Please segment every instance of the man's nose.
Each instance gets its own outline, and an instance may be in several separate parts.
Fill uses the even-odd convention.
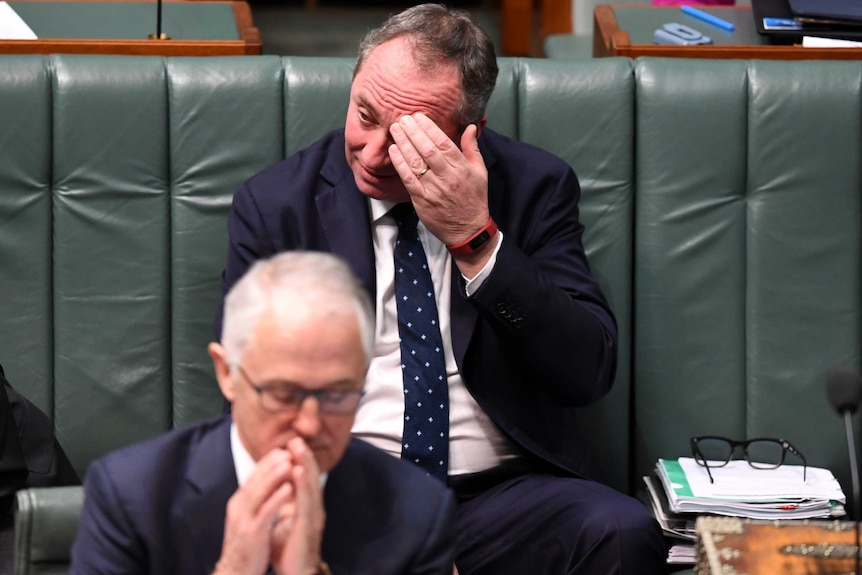
[[[321,425],[320,418],[320,400],[314,396],[307,396],[299,406],[294,420],[293,427],[297,434],[306,439],[314,437],[319,433]]]
[[[388,130],[381,129],[376,131],[368,140],[363,150],[366,165],[374,168],[387,167],[391,165],[391,161],[388,150],[390,145],[394,143]]]

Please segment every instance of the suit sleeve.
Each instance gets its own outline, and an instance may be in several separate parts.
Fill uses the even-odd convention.
[[[245,273],[255,261],[275,254],[276,250],[270,235],[266,232],[266,225],[247,183],[236,192],[228,218],[228,226],[229,242],[226,263],[222,275],[222,298],[216,318],[216,337],[220,340],[222,325],[224,298],[230,289]]]
[[[0,516],[11,512],[16,491],[24,486],[28,476],[28,469],[12,410],[11,403],[7,394],[8,385],[0,369]]]
[[[91,466],[85,482],[85,501],[77,535],[72,548],[71,558],[70,575],[132,574],[145,573],[149,571],[145,558],[145,552],[140,538],[136,534],[128,513],[121,500],[107,468],[102,461],[96,461]]]
[[[80,485],[80,480],[55,436],[53,423],[44,413],[24,396],[16,391],[5,378],[0,367],[0,514],[8,512],[18,489],[33,487]]]
[[[509,195],[519,195],[515,208],[505,207],[512,212],[499,214],[504,237],[494,268],[484,283],[470,299],[484,320],[484,352],[492,351],[496,357],[514,361],[526,384],[545,386],[548,393],[563,403],[579,406],[591,404],[610,390],[616,369],[617,339],[616,321],[589,266],[582,242],[584,228],[579,219],[578,203],[580,196],[578,181],[572,169],[560,162],[556,172],[539,177],[524,190],[510,191]]]
[[[430,530],[422,548],[416,553],[414,562],[409,571],[410,575],[452,575],[454,562],[454,549],[456,528],[455,523],[455,502],[451,491],[445,490],[442,498],[438,505],[434,506],[435,513],[430,518]]]

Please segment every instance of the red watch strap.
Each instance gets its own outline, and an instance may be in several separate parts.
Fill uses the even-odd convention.
[[[489,218],[488,222],[480,229],[468,239],[460,243],[448,246],[446,247],[452,255],[456,257],[463,257],[471,254],[483,246],[491,240],[498,231],[498,227],[493,218]]]

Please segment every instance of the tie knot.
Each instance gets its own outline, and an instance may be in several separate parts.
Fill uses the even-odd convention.
[[[404,202],[396,205],[390,209],[389,213],[395,220],[400,229],[416,229],[419,220],[411,202]]]

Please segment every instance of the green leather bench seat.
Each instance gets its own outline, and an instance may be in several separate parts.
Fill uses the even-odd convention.
[[[0,56],[0,116],[9,120],[0,130],[7,153],[0,157],[0,222],[0,261],[5,271],[0,287],[1,359],[12,382],[54,418],[60,440],[81,474],[92,459],[112,449],[220,411],[221,401],[204,347],[214,334],[213,318],[220,295],[219,276],[226,253],[226,217],[233,191],[254,172],[305,146],[330,129],[343,125],[353,65],[352,59],[294,58],[175,58],[64,56]],[[630,317],[633,77],[630,63],[624,59],[587,65],[580,74],[565,74],[545,60],[503,60],[499,85],[490,107],[491,123],[498,131],[553,149],[586,175],[583,207],[594,263],[602,274],[623,328],[629,332]],[[628,343],[624,341],[619,382],[612,399],[588,413],[609,431],[595,438],[611,481],[624,488],[628,472]],[[564,126],[551,108],[568,118]]]
[[[823,384],[828,369],[843,362],[859,367],[862,344],[862,204],[862,70],[859,63],[657,59],[545,60],[502,58],[499,82],[489,109],[489,127],[556,152],[574,167],[582,183],[581,212],[591,264],[617,314],[621,336],[617,384],[608,398],[583,412],[583,425],[611,485],[633,493],[658,457],[687,456],[690,435],[786,436],[805,454],[810,465],[832,467],[847,490],[849,477],[843,426],[827,405]],[[59,438],[79,472],[104,452],[220,411],[222,403],[204,346],[212,337],[226,247],[225,222],[233,191],[249,176],[343,123],[353,63],[350,59],[283,57],[171,58],[167,57],[52,56],[0,56],[0,359],[11,382],[54,418]]]
[[[19,575],[63,575],[68,572],[70,559],[69,549],[75,537],[84,500],[83,487],[54,487],[52,488],[34,488],[22,490],[17,493],[14,559],[14,574]]]
[[[635,242],[634,396],[635,470],[645,470],[660,456],[689,454],[688,437],[712,433],[733,438],[784,437],[800,449],[811,465],[833,468],[849,496],[849,465],[843,424],[827,403],[824,384],[828,370],[839,364],[859,365],[862,306],[862,220],[862,120],[860,116],[862,73],[859,63],[734,61],[668,61],[649,59],[637,64],[637,136]]]

